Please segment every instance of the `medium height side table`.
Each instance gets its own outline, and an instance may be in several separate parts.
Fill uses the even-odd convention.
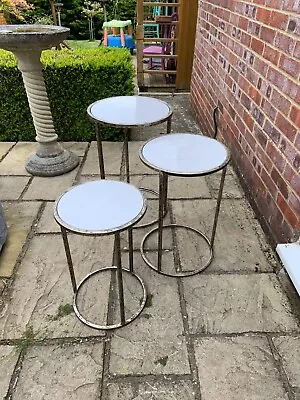
[[[211,262],[213,258],[213,249],[222,195],[226,172],[226,168],[230,160],[230,154],[227,148],[221,143],[214,139],[197,134],[181,133],[165,135],[147,141],[140,149],[140,158],[143,163],[149,167],[159,172],[159,199],[158,226],[146,234],[141,244],[141,253],[144,260],[148,266],[160,273],[169,276],[181,277],[193,275],[203,271]],[[210,239],[204,234],[196,229],[186,225],[173,224],[163,225],[163,212],[167,199],[167,188],[168,176],[187,177],[197,177],[209,175],[222,170],[222,172],[213,225]],[[205,265],[199,267],[192,271],[184,272],[179,272],[174,274],[163,271],[162,260],[162,255],[163,243],[162,237],[163,229],[168,227],[178,227],[192,231],[201,236],[209,247],[210,256]],[[149,236],[158,230],[158,239],[157,266],[150,262],[145,253],[145,243]]]
[[[129,128],[152,126],[167,122],[167,127],[166,132],[168,135],[171,131],[171,120],[173,112],[170,106],[165,102],[155,98],[143,96],[117,96],[103,99],[95,102],[88,107],[87,112],[89,116],[96,123],[96,133],[100,174],[101,179],[105,179],[105,169],[102,144],[101,125],[105,125],[124,129],[124,137],[123,148],[125,161],[126,177],[127,182],[130,182],[129,152],[128,148],[129,134]],[[143,191],[158,195],[157,192],[149,188],[139,188]],[[138,225],[139,228],[151,225],[158,220]]]
[[[146,302],[146,290],[143,281],[133,271],[133,245],[129,246],[129,270],[122,268],[120,241],[120,232],[129,229],[142,218],[146,210],[146,202],[138,189],[127,183],[108,180],[99,180],[81,184],[73,187],[61,195],[55,204],[54,217],[60,226],[74,295],[73,300],[73,307],[76,315],[84,324],[96,329],[114,329],[126,325],[135,319],[142,311]],[[78,295],[84,285],[97,274],[101,274],[106,271],[115,271],[118,287],[118,297],[120,313],[120,322],[113,324],[97,324],[88,320],[79,309],[78,300]],[[115,235],[114,256],[116,266],[110,266],[94,271],[88,275],[77,286],[67,232],[83,235],[98,236]],[[126,317],[125,312],[125,305],[123,285],[123,273],[130,274],[138,283],[142,289],[143,294],[139,301],[139,308],[133,315]]]

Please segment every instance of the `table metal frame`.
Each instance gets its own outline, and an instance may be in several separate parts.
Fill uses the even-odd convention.
[[[141,161],[147,166],[159,172],[159,201],[158,222],[158,226],[154,228],[145,235],[141,242],[140,251],[143,259],[148,266],[157,272],[163,275],[173,277],[186,277],[195,275],[205,270],[209,266],[213,259],[214,253],[213,255],[215,237],[224,185],[227,168],[227,166],[230,160],[230,155],[228,150],[228,156],[224,162],[216,168],[212,170],[202,171],[191,173],[184,173],[165,170],[161,170],[154,165],[150,164],[143,155],[143,149],[150,141],[155,139],[149,139],[141,148],[139,154]],[[211,236],[209,238],[202,232],[190,226],[172,223],[171,224],[163,225],[163,221],[165,204],[168,202],[168,176],[187,177],[198,177],[210,175],[220,171],[222,171],[219,188]],[[194,232],[203,238],[207,244],[210,252],[208,261],[199,269],[186,272],[180,272],[173,274],[162,271],[163,235],[163,228],[183,228]],[[146,256],[144,247],[147,239],[157,230],[158,234],[157,265],[152,264]]]
[[[162,123],[167,122],[166,132],[168,135],[171,131],[171,122],[173,111],[169,104],[161,100],[155,99],[168,107],[170,111],[167,116],[158,120],[149,123],[137,124],[126,124],[128,125],[117,124],[107,121],[97,119],[91,112],[92,107],[97,103],[103,101],[101,100],[97,101],[88,106],[87,111],[88,115],[95,123],[95,129],[97,142],[98,158],[99,163],[100,175],[101,179],[105,179],[105,171],[103,149],[102,143],[103,139],[101,132],[100,126],[104,125],[122,129],[124,135],[123,146],[123,150],[125,161],[125,169],[126,179],[127,183],[130,183],[129,149],[128,145],[129,141],[129,130],[132,128],[154,126],[158,125]],[[154,224],[159,221],[155,219],[153,220],[136,226],[133,228],[143,228]],[[153,189],[144,187],[140,187],[139,190],[151,193],[158,197],[159,197],[159,193]],[[167,212],[167,206],[165,202],[164,215],[165,216]]]
[[[90,327],[99,330],[109,330],[119,328],[128,324],[137,318],[144,308],[147,300],[147,293],[145,285],[141,278],[133,272],[133,241],[132,234],[128,237],[132,238],[129,247],[129,269],[122,268],[121,254],[120,233],[126,230],[130,230],[132,232],[132,226],[141,220],[145,213],[147,208],[145,199],[143,208],[137,216],[128,223],[115,229],[103,231],[89,231],[74,228],[63,221],[58,214],[57,207],[60,200],[71,188],[64,192],[56,201],[54,211],[54,218],[60,227],[66,256],[68,266],[73,290],[73,308],[76,315],[81,322]],[[91,279],[95,275],[106,271],[115,271],[117,276],[118,292],[120,311],[120,322],[115,324],[99,325],[88,320],[80,313],[78,305],[78,296],[79,292],[87,281]],[[79,284],[77,285],[71,253],[68,238],[68,232],[70,232],[86,236],[102,236],[114,234],[115,239],[114,241],[113,262],[116,266],[105,267],[94,271],[83,278]],[[130,317],[126,319],[124,299],[123,278],[123,272],[132,276],[137,280],[141,287],[143,292],[143,296],[140,302],[140,306],[137,312]]]

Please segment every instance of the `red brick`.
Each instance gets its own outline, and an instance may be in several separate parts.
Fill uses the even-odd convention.
[[[271,103],[264,98],[263,99],[261,105],[262,109],[271,120],[275,120],[276,115],[277,111],[276,110],[271,104]]]
[[[269,21],[269,25],[270,25],[278,29],[285,30],[287,27],[289,19],[288,15],[286,13],[282,13],[277,11],[272,10],[271,15]]]
[[[265,149],[266,146],[268,141],[267,138],[266,134],[263,131],[258,125],[255,125],[254,130],[255,138],[256,136],[257,140],[263,149]]]
[[[268,27],[262,26],[260,30],[260,39],[271,44],[273,44],[276,34],[276,30],[272,29]]]
[[[288,197],[288,193],[289,193],[287,184],[285,180],[284,180],[282,176],[277,170],[278,169],[273,168],[271,172],[271,177],[273,180],[275,184],[279,189],[285,199],[289,198]]]
[[[284,90],[286,94],[292,98],[296,103],[300,104],[300,85],[295,83],[290,80],[286,79],[284,86]]]
[[[288,54],[292,55],[295,44],[295,40],[289,36],[281,32],[277,32],[275,39],[275,46],[280,49],[287,54]]]
[[[238,27],[246,31],[248,27],[248,19],[244,17],[240,16],[239,19],[238,23]]]
[[[261,100],[261,96],[257,89],[252,86],[249,86],[249,93],[248,91],[250,98],[252,98],[257,105],[260,105]]]
[[[287,78],[282,75],[279,71],[271,67],[269,67],[267,77],[271,83],[272,83],[282,91],[284,91],[284,87],[287,83]]]
[[[267,25],[269,24],[271,16],[271,11],[267,9],[262,8],[258,7],[260,8],[257,8],[256,19],[257,21],[262,22]]]
[[[298,222],[298,219],[288,204],[280,193],[279,192],[277,199],[277,203],[279,207],[284,215],[285,219],[288,221],[292,228],[296,227]]]
[[[285,71],[290,75],[295,78],[296,78],[299,76],[300,68],[300,62],[295,60],[290,57],[286,56],[287,55],[282,54],[280,58],[279,67]]]
[[[298,59],[300,59],[300,41],[297,41],[296,45],[295,46],[294,53],[293,51],[293,56]]]
[[[254,63],[254,67],[256,71],[265,77],[266,77],[268,69],[268,64],[261,59],[257,57],[256,56]]]
[[[281,5],[281,9],[285,11],[294,11],[299,13],[299,1],[295,0],[281,0],[280,5]],[[273,0],[269,0],[271,1]]]
[[[271,47],[267,45],[265,45],[263,53],[263,57],[274,64],[277,65],[279,60],[280,54],[277,50],[275,50]]]
[[[270,173],[268,172],[263,168],[261,172],[261,176],[263,181],[267,187],[270,194],[275,198],[276,198],[278,192],[278,188],[273,181],[270,176]]]
[[[242,32],[241,35],[241,43],[245,46],[249,47],[251,42],[251,36],[244,32]]]
[[[279,149],[285,156],[291,165],[293,165],[295,161],[296,157],[298,153],[293,145],[284,137],[282,137],[279,145]],[[293,180],[291,180],[290,184],[293,185]],[[299,180],[298,178],[298,182],[299,184]]]
[[[291,104],[291,103],[288,99],[283,96],[275,89],[273,89],[271,99],[271,103],[281,112],[286,115],[288,115],[290,110]]]
[[[281,152],[279,152],[275,145],[270,141],[268,141],[266,148],[266,152],[276,167],[280,173],[283,173],[286,163],[286,161]]]
[[[297,106],[293,105],[290,112],[290,118],[294,123],[296,125],[300,128],[300,106]]]
[[[288,202],[295,214],[296,215],[299,217],[300,215],[300,195],[297,196],[291,191],[289,195]],[[299,192],[300,194],[300,191]]]
[[[277,115],[276,122],[275,122],[278,129],[279,129],[292,143],[295,138],[297,130],[296,129],[288,120],[279,113]]]
[[[264,126],[264,128],[263,128],[266,133],[273,142],[277,144],[279,143],[281,136],[280,132],[276,129],[272,123],[267,119],[266,120]]]
[[[250,116],[248,112],[244,111],[243,116],[244,121],[246,125],[249,129],[251,131],[253,130],[254,122],[253,118]]]
[[[264,46],[264,42],[260,40],[253,37],[252,38],[251,43],[250,45],[251,49],[260,55],[264,54],[263,53]]]

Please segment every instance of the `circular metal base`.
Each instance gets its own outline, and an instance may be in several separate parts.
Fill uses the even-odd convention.
[[[27,171],[31,174],[35,176],[56,176],[64,174],[76,168],[79,163],[79,157],[71,152],[67,150],[63,150],[62,152],[56,155],[51,156],[47,157],[40,157],[39,155],[35,154],[29,157],[25,167]]]
[[[156,223],[158,223],[158,218],[156,218],[149,222],[141,224],[138,224],[133,227],[133,229],[137,229],[147,227],[152,225]],[[156,196],[157,197],[159,197],[159,193],[153,189],[149,188],[141,187],[139,187],[139,190],[142,192],[147,192],[152,194]],[[168,207],[165,207],[163,215],[163,219],[165,217],[168,211]]]
[[[118,267],[111,266],[113,267],[108,267],[94,271],[88,275],[82,280],[78,286],[75,294],[73,300],[73,308],[76,315],[79,319],[82,322],[86,325],[92,328],[100,330],[109,330],[119,328],[128,324],[138,317],[142,311],[146,304],[147,294],[145,286],[141,278],[134,273],[126,269],[122,269],[121,271],[129,274],[137,279],[141,286],[143,291],[143,297],[140,303],[140,307],[136,313],[125,321],[123,324],[121,322],[117,324],[107,325],[99,325],[89,321],[82,316],[78,308],[77,300],[78,294],[83,285],[91,278],[95,275],[105,271],[112,270],[116,271]]]
[[[196,233],[204,239],[208,246],[210,251],[209,258],[205,265],[196,270],[184,272],[179,272],[175,274],[168,273],[161,271],[163,270],[158,270],[157,266],[153,265],[148,259],[145,254],[144,246],[146,241],[150,235],[157,231],[158,231],[158,227],[153,229],[145,235],[142,241],[140,249],[141,254],[143,259],[147,265],[155,271],[163,275],[171,277],[183,277],[192,276],[197,274],[205,270],[210,264],[213,258],[213,248],[207,236],[200,231],[194,228],[184,225],[174,224],[163,225],[163,229],[168,228],[181,228],[189,230]]]

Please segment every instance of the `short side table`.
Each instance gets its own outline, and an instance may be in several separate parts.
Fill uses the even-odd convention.
[[[102,138],[100,126],[105,125],[124,129],[124,137],[123,148],[125,161],[126,175],[126,182],[130,182],[129,152],[128,148],[129,134],[129,128],[152,126],[167,122],[167,134],[171,133],[171,120],[173,112],[170,106],[165,102],[155,98],[144,96],[117,96],[103,99],[95,102],[88,107],[87,112],[89,116],[96,124],[96,133],[100,174],[101,179],[105,179],[105,170],[102,143]],[[158,193],[154,189],[140,187],[140,190],[151,193],[158,196]],[[157,220],[138,225],[139,228],[151,225],[157,221]]]
[[[76,316],[85,324],[90,327],[97,329],[114,329],[125,325],[131,322],[140,314],[144,307],[146,302],[146,291],[145,286],[140,277],[133,272],[133,245],[129,246],[129,270],[122,268],[121,258],[120,237],[120,232],[129,229],[142,218],[146,210],[146,204],[144,198],[138,189],[127,183],[117,181],[105,180],[101,180],[84,183],[73,187],[61,195],[55,203],[54,216],[57,222],[60,226],[74,295],[73,300],[73,306]],[[99,274],[109,270],[116,271],[118,290],[118,299],[120,307],[120,322],[112,325],[98,325],[86,319],[79,310],[78,299],[78,294],[87,281],[91,279],[95,274]],[[114,255],[116,266],[111,266],[94,271],[88,275],[77,286],[71,253],[68,240],[67,232],[72,232],[82,235],[101,236],[113,234],[115,236]],[[143,295],[140,301],[139,308],[135,314],[130,316],[125,316],[125,309],[123,285],[123,273],[129,274],[135,278],[142,289]]]
[[[143,163],[154,170],[159,171],[159,206],[158,227],[153,229],[145,235],[141,244],[141,253],[144,260],[148,266],[160,273],[168,276],[181,277],[194,275],[204,270],[211,262],[213,258],[213,249],[218,218],[226,172],[226,168],[230,160],[230,154],[227,148],[221,143],[214,139],[197,134],[181,133],[176,134],[164,135],[147,141],[140,149],[140,158]],[[167,200],[168,176],[189,177],[196,177],[209,175],[217,172],[222,170],[222,174],[220,184],[211,237],[209,238],[197,229],[185,225],[173,224],[163,225],[163,213]],[[179,272],[175,274],[164,272],[162,267],[162,251],[163,247],[162,238],[163,229],[169,227],[180,227],[194,232],[202,237],[209,247],[210,254],[209,259],[205,265],[199,267],[192,271],[184,272]],[[153,265],[146,256],[144,246],[148,237],[158,230],[158,242],[157,265]]]

